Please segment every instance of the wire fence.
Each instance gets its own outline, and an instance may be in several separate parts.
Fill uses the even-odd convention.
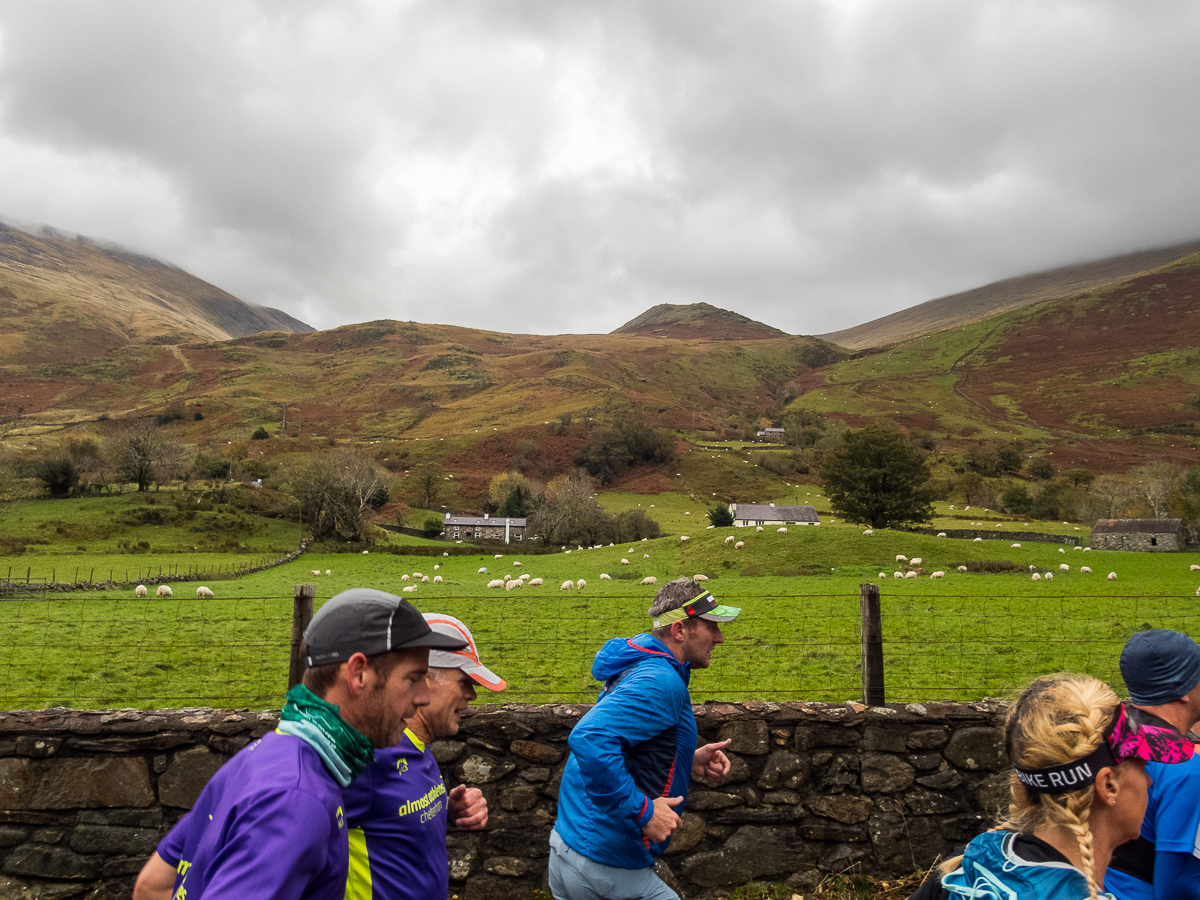
[[[279,708],[287,688],[294,601],[286,597],[93,600],[35,596],[13,597],[0,606],[0,706],[11,709],[68,706],[84,708],[201,706]],[[961,701],[1010,695],[1035,676],[1057,670],[1088,672],[1123,690],[1117,663],[1121,648],[1131,634],[1154,626],[1200,635],[1200,602],[1193,597],[1147,596],[994,597],[884,594],[881,600],[883,686],[886,702]],[[836,702],[864,698],[862,620],[858,595],[763,595],[737,598],[744,614],[724,628],[724,643],[713,651],[711,668],[693,672],[690,691],[694,700],[813,700]],[[446,596],[413,598],[420,608],[458,616],[474,631],[483,662],[507,680],[510,688],[497,696],[481,690],[481,702],[592,702],[599,686],[590,673],[594,654],[608,638],[634,636],[648,627],[645,595],[588,597],[555,592],[556,596]]]

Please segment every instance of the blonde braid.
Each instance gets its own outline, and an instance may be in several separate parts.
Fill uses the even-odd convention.
[[[1090,900],[1098,900],[1098,891],[1094,871],[1094,860],[1093,837],[1089,824],[1093,789],[1078,790],[1069,795],[1061,816],[1061,824],[1074,834],[1080,850],[1083,873],[1088,884]]]

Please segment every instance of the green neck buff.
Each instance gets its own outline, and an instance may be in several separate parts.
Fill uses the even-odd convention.
[[[318,753],[326,767],[340,786],[345,787],[375,759],[374,750],[366,738],[342,719],[337,706],[327,703],[301,684],[292,688],[287,695],[287,701],[281,713],[278,731],[295,736],[305,741]]]

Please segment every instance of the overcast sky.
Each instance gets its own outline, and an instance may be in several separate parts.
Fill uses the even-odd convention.
[[[202,2],[147,0],[11,0],[0,5],[0,217],[81,233],[165,259],[250,302],[281,308],[319,328],[384,318],[532,333],[607,333],[657,303],[709,302],[793,333],[819,333],[851,326],[938,296],[1057,265],[1200,238],[1200,4],[1193,1],[921,0],[607,0],[437,0]]]

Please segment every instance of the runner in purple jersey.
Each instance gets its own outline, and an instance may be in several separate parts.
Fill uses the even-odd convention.
[[[348,846],[341,791],[374,760],[374,749],[396,745],[403,737],[406,718],[431,701],[426,681],[430,648],[453,650],[466,646],[463,639],[434,632],[413,606],[396,596],[372,589],[354,589],[335,596],[319,610],[305,633],[307,664],[303,683],[290,690],[277,730],[246,747],[213,777],[191,810],[161,843],[138,877],[133,900],[241,900],[248,897],[284,900],[343,900],[348,868]]]

